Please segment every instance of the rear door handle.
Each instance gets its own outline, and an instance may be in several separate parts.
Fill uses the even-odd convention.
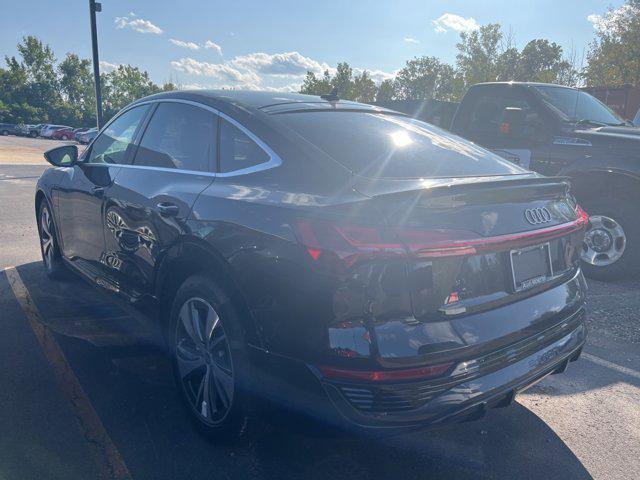
[[[167,217],[173,216],[177,216],[179,212],[179,207],[172,203],[165,202],[157,203],[157,208],[161,215]]]

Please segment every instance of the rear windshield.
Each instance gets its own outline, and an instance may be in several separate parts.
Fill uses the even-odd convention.
[[[390,114],[335,111],[331,112],[316,112],[281,113],[275,116],[288,127],[337,161],[356,173],[367,177],[390,178],[419,178],[500,175],[526,173],[523,169],[471,143],[424,122]]]

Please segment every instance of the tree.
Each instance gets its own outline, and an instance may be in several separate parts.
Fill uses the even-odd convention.
[[[498,77],[498,70],[501,46],[503,35],[499,24],[488,24],[470,32],[462,32],[460,35],[460,40],[457,44],[458,53],[456,57],[458,71],[462,77],[466,86],[482,82],[495,81]]]
[[[67,107],[63,107],[63,111],[65,111],[67,119],[64,123],[77,124],[90,124],[95,122],[95,116],[93,111],[95,106],[95,93],[93,81],[93,74],[91,70],[91,61],[87,59],[80,59],[76,54],[68,53],[64,60],[58,66],[58,70],[60,77],[60,91]]]
[[[331,76],[328,70],[325,70],[324,74],[322,79],[318,79],[314,72],[308,71],[301,87],[300,93],[312,95],[320,95],[329,93],[331,89]]]
[[[376,98],[377,88],[369,73],[365,70],[353,77],[353,70],[347,62],[342,62],[337,65],[335,73],[332,77],[329,70],[325,70],[322,78],[318,79],[314,72],[308,71],[300,89],[300,93],[315,95],[320,95],[330,93],[333,88],[337,88],[338,95],[342,99],[366,102],[373,102]]]
[[[596,23],[596,39],[591,43],[587,56],[587,65],[582,75],[588,85],[620,85],[625,84],[640,85],[640,0],[628,0],[623,6],[617,9],[610,9],[604,16],[599,18]]]
[[[371,78],[368,72],[365,70],[360,74],[355,76],[351,85],[351,99],[360,102],[371,102],[375,101],[377,93],[377,88],[375,83]]]
[[[516,79],[524,81],[534,81],[550,83],[557,83],[561,77],[561,73],[565,72],[572,67],[568,61],[564,60],[562,47],[545,39],[534,39],[527,43],[521,52],[518,64],[517,75]]]
[[[113,71],[105,74],[101,79],[103,90],[103,98],[104,104],[105,120],[128,104],[139,98],[159,92],[160,88],[150,80],[148,73],[130,65],[119,65]]]
[[[396,89],[394,81],[390,79],[387,79],[382,81],[378,88],[376,97],[376,101],[380,102],[381,101],[385,101],[394,100],[396,97]]]
[[[394,87],[396,98],[403,100],[417,100],[434,99],[451,101],[459,98],[461,91],[461,82],[452,66],[442,62],[435,57],[429,57],[423,56],[407,61],[405,67],[400,70],[396,76]]]

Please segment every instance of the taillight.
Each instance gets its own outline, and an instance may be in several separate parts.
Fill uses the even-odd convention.
[[[483,237],[472,231],[453,229],[436,229],[428,230],[405,228],[374,227],[311,219],[298,219],[293,225],[300,244],[305,246],[313,261],[320,261],[325,254],[330,254],[332,258],[336,256],[348,265],[352,265],[360,258],[374,256],[400,256],[408,254],[421,258],[431,258],[470,255],[482,252],[504,250],[532,245],[570,234],[582,229],[588,223],[588,215],[578,205],[576,209],[577,219],[561,224],[523,232],[487,237]]]
[[[349,264],[353,263],[364,256],[396,256],[412,253],[422,257],[435,257],[471,254],[475,253],[475,249],[461,242],[467,241],[478,236],[472,232],[457,230],[432,230],[398,229],[384,228],[336,223],[322,220],[300,219],[295,223],[295,230],[299,240],[306,248],[313,260],[318,260],[324,252],[331,252]]]
[[[577,217],[576,222],[579,227],[582,227],[587,225],[589,219],[589,215],[584,211],[580,205],[576,205],[576,211]]]

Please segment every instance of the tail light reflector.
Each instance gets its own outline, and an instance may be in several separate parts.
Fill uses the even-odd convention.
[[[527,246],[546,241],[576,232],[585,227],[588,221],[588,215],[578,205],[576,209],[577,218],[572,221],[548,227],[524,232],[487,237],[480,237],[477,233],[464,230],[445,229],[423,230],[402,228],[397,229],[363,226],[311,219],[298,219],[294,226],[299,241],[306,247],[309,254],[314,261],[318,261],[324,252],[331,252],[350,265],[363,256],[380,255],[395,256],[409,254],[424,258],[470,255],[486,251],[496,251]]]
[[[453,366],[452,362],[447,363],[427,366],[417,368],[398,370],[378,371],[352,370],[332,367],[330,366],[318,366],[317,368],[324,377],[335,379],[356,380],[376,382],[381,381],[417,380],[439,376],[445,373]]]

